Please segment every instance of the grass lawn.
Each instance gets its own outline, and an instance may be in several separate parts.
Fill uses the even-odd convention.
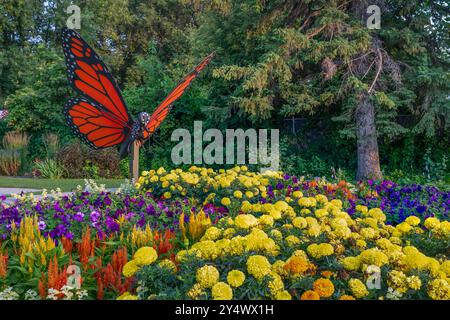
[[[43,189],[51,190],[52,189],[61,188],[62,191],[71,191],[79,185],[84,186],[84,179],[63,179],[55,180],[51,179],[31,178],[27,178],[5,177],[0,176],[0,188],[9,188],[7,187],[16,188]],[[107,188],[112,188],[119,187],[121,183],[125,182],[125,179],[99,179],[95,180],[98,185],[105,184]]]

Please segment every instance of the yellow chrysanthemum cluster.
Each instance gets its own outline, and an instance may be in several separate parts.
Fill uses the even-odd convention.
[[[125,277],[130,277],[134,275],[141,267],[145,265],[149,265],[156,261],[158,257],[157,253],[155,249],[151,247],[142,247],[136,251],[133,257],[133,260],[131,260],[124,265],[122,272]]]
[[[215,224],[192,221],[193,242],[177,253],[176,259],[181,265],[194,258],[201,266],[196,271],[197,283],[186,291],[187,297],[195,299],[205,294],[218,299],[231,299],[244,286],[262,286],[266,292],[265,298],[280,299],[340,299],[345,300],[371,298],[389,299],[392,292],[396,295],[412,294],[419,291],[434,299],[448,299],[448,290],[450,275],[450,262],[443,256],[429,257],[411,244],[411,237],[426,234],[433,239],[450,237],[450,222],[428,217],[425,221],[412,216],[396,226],[387,224],[385,215],[381,209],[357,205],[352,215],[345,211],[344,203],[338,199],[329,199],[323,194],[306,196],[302,191],[296,190],[287,195],[277,190],[268,191],[269,184],[283,179],[281,172],[262,174],[250,172],[244,167],[216,171],[193,166],[187,172],[178,169],[167,172],[162,169],[146,172],[140,183],[146,188],[162,194],[166,192],[184,195],[193,190],[198,194],[205,193],[198,202],[203,204],[210,203],[227,207],[229,214]],[[374,289],[366,283],[375,269],[389,286],[389,292],[384,289]],[[310,276],[312,286],[293,292],[287,291],[293,281]],[[185,235],[191,234],[182,216],[179,223]],[[259,195],[267,199],[263,202],[259,201]],[[326,264],[327,272],[322,271]]]

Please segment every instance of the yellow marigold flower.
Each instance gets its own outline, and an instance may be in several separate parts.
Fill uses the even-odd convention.
[[[403,294],[404,293],[408,290],[407,278],[405,274],[403,272],[395,270],[393,270],[388,274],[388,278],[387,282],[390,287],[399,292]]]
[[[359,255],[359,260],[363,263],[370,265],[375,265],[379,267],[383,266],[389,262],[387,255],[377,248],[372,248],[364,251]]]
[[[267,259],[266,257],[259,255],[253,255],[248,258],[247,263],[247,270],[249,274],[250,274],[258,280],[260,280],[265,276],[271,272],[271,265]]]
[[[314,225],[312,226],[308,229],[307,234],[312,237],[317,237],[319,236],[321,232],[321,228],[320,225]]]
[[[133,258],[137,265],[148,265],[153,263],[158,257],[157,253],[155,249],[151,247],[142,247],[136,251]]]
[[[246,249],[246,247],[247,239],[241,236],[235,236],[237,237],[233,237],[230,242],[230,254],[235,255],[241,255]]]
[[[125,277],[131,277],[139,270],[139,266],[137,264],[135,260],[131,260],[124,265],[123,268],[122,272]]]
[[[439,270],[445,273],[447,277],[450,277],[450,260],[447,260],[443,262],[440,266]]]
[[[409,276],[411,277],[407,277],[406,282],[409,288],[415,290],[420,290],[422,283],[419,277],[417,276]]]
[[[396,227],[397,230],[404,234],[410,232],[412,229],[411,225],[405,222],[401,222],[403,223],[398,224]]]
[[[324,204],[328,202],[328,198],[325,195],[319,194],[315,196],[315,199],[320,203]]]
[[[162,183],[162,187],[165,188],[169,187],[170,184],[169,181],[165,181]]]
[[[440,279],[436,279],[428,283],[428,288],[427,292],[430,298],[434,300],[450,300],[450,285],[446,280]]]
[[[216,300],[231,300],[233,297],[233,293],[232,289],[227,283],[223,282],[218,282],[212,287],[212,291],[211,291],[213,299]]]
[[[395,237],[393,236],[388,239],[394,244],[399,245],[403,244],[402,243],[402,241],[399,237]]]
[[[240,228],[243,229],[248,229],[254,227],[258,224],[258,219],[254,216],[250,214],[241,214],[235,217],[235,225]]]
[[[361,263],[358,257],[347,257],[343,259],[342,260],[341,262],[344,268],[345,269],[349,271],[356,271],[360,269],[361,265]]]
[[[362,283],[359,279],[353,278],[348,281],[350,290],[352,291],[353,296],[355,296],[357,298],[362,298],[368,295],[369,293],[366,287],[363,282]]]
[[[312,244],[307,247],[307,250],[308,254],[314,258],[319,259],[326,256],[332,255],[334,252],[333,246],[331,244],[327,243],[322,243],[320,244]]]
[[[276,229],[272,229],[270,232],[270,236],[276,240],[281,241],[283,237],[282,232]]]
[[[318,219],[319,217],[319,219],[328,215],[329,214],[327,210],[325,209],[318,209],[316,210],[315,210],[314,214]]]
[[[177,268],[174,262],[169,259],[163,259],[162,261],[158,263],[158,267],[159,266],[162,268],[166,268],[174,272],[178,271],[177,270]]]
[[[194,244],[191,248],[192,252],[195,252],[197,256],[202,258],[204,259],[213,260],[217,258],[219,253],[219,251],[214,241],[210,240],[203,240],[205,241],[200,241]]]
[[[227,238],[227,239],[231,238],[235,233],[237,231],[233,228],[228,228],[224,230],[223,234],[223,238]]]
[[[440,226],[440,222],[437,218],[433,217],[430,217],[425,220],[424,225],[427,229],[432,230],[439,227]]]
[[[368,215],[380,221],[385,221],[386,219],[386,217],[380,208],[373,208],[368,211]]]
[[[231,200],[227,197],[225,197],[221,199],[221,204],[225,206],[229,206],[231,204]]]
[[[311,197],[303,197],[305,198],[300,198],[298,201],[299,206],[306,207],[315,207],[317,203],[317,200],[315,198]]]
[[[127,291],[128,292],[124,292],[123,294],[116,298],[116,300],[138,300],[138,297],[136,295],[132,295],[131,293]]]
[[[294,191],[292,194],[293,197],[297,198],[301,198],[303,197],[303,193],[300,191]]]
[[[176,255],[175,260],[178,262],[183,262],[185,260],[187,255],[188,255],[188,251],[186,250],[180,250]]]
[[[366,228],[361,228],[360,232],[361,236],[362,236],[367,239],[373,239],[377,237],[378,235],[377,231],[374,229],[370,227]]]
[[[419,218],[415,216],[409,216],[406,220],[405,218],[405,222],[412,226],[416,226],[420,224],[421,221],[420,218]]]
[[[272,271],[280,275],[281,276],[285,276],[287,275],[287,271],[285,268],[286,263],[285,262],[281,260],[276,260],[272,265]]]
[[[376,229],[378,228],[378,221],[376,219],[372,218],[368,217],[370,218],[367,218],[363,219],[363,222],[373,228]]]
[[[342,209],[343,204],[341,200],[339,199],[334,199],[330,201],[331,204],[336,207],[340,209]]]
[[[444,221],[440,223],[439,228],[439,234],[441,234],[443,236],[450,236],[450,221]]]
[[[322,278],[316,280],[313,284],[313,290],[318,293],[319,296],[325,298],[331,297],[334,292],[334,286],[332,282],[328,279]]]
[[[357,205],[355,208],[356,211],[363,213],[367,213],[368,211],[368,207],[366,206],[361,205]]]
[[[293,235],[291,235],[285,238],[286,243],[287,241],[288,246],[292,246],[291,247],[301,243],[300,239],[299,239],[295,236]]]
[[[233,196],[236,198],[241,199],[243,196],[242,192],[240,190],[236,190],[235,192],[234,190]]]
[[[219,272],[214,266],[208,265],[206,265],[196,270],[196,279],[202,288],[210,288],[219,281]]]
[[[227,281],[229,285],[236,288],[241,286],[244,282],[246,278],[244,273],[242,271],[236,270],[231,270],[227,275]]]
[[[272,295],[273,296],[274,296],[279,292],[284,290],[284,284],[281,277],[277,273],[271,272],[270,274],[271,280],[269,280],[268,285],[269,290]]]
[[[163,195],[164,198],[166,199],[170,199],[171,197],[171,193],[169,192],[165,192]]]
[[[274,218],[272,216],[265,214],[266,215],[262,215],[259,219],[260,224],[262,225],[269,226],[273,226],[274,222]]]
[[[288,223],[287,223],[283,225],[282,224],[282,228],[286,230],[289,230],[293,228],[293,225]]]
[[[301,296],[300,300],[320,300],[320,297],[318,293],[312,290],[306,290]]]
[[[349,295],[344,295],[340,296],[339,300],[356,300],[353,296]]]
[[[195,283],[192,288],[187,292],[187,296],[192,299],[196,299],[201,295],[205,293],[203,290],[202,286],[198,283]]]
[[[290,294],[287,290],[283,290],[276,293],[274,298],[277,300],[292,300],[292,296]]]
[[[244,201],[243,201],[241,206],[241,210],[245,213],[246,213],[253,209],[251,208],[253,207],[251,203],[246,200]]]
[[[366,241],[362,240],[363,239],[358,239],[356,242],[356,246],[360,248],[364,248],[362,249],[366,248],[367,244]]]
[[[311,215],[311,210],[307,209],[308,208],[304,208],[300,210],[300,215],[305,216],[309,215],[310,213]]]
[[[202,240],[216,240],[221,236],[222,230],[221,230],[218,228],[213,226],[208,228],[202,238]]]
[[[289,207],[289,205],[284,201],[278,200],[280,201],[277,201],[274,205],[275,208],[280,211],[286,211]]]
[[[308,224],[305,218],[301,217],[297,217],[292,220],[292,224],[297,228],[302,229],[306,228],[308,225]]]

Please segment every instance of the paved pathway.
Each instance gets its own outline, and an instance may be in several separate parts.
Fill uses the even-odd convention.
[[[2,194],[9,195],[14,193],[19,194],[22,192],[27,193],[33,192],[34,193],[41,193],[41,190],[37,189],[21,188],[0,188],[0,195]]]

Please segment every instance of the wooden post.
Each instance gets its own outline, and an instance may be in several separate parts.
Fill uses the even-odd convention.
[[[130,180],[136,184],[139,178],[139,143],[135,140],[132,144],[131,146],[130,159],[129,167],[130,171]]]

